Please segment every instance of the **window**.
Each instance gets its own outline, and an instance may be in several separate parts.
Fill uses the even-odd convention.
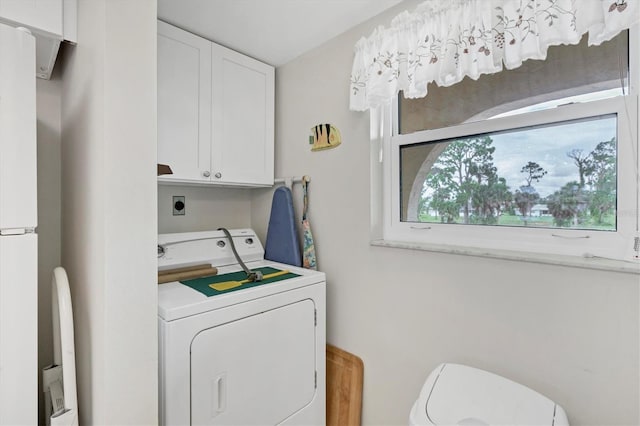
[[[482,77],[477,81],[464,81],[458,86],[430,88],[427,98],[414,100],[400,98],[396,110],[382,113],[384,140],[381,147],[382,165],[378,177],[384,190],[379,206],[383,215],[373,214],[374,233],[378,230],[384,240],[485,249],[506,250],[580,256],[589,255],[618,259],[628,258],[638,226],[638,206],[637,69],[629,56],[627,33],[623,33],[607,44],[598,47],[562,46],[550,49],[547,62],[529,61],[520,69]],[[582,67],[568,66],[579,59]],[[373,122],[373,139],[378,130]],[[392,126],[398,130],[392,135],[389,130]],[[520,77],[507,75],[519,71]],[[629,76],[629,58],[633,74]]]
[[[617,181],[617,113],[538,125],[449,139],[400,145],[400,168],[402,172],[401,197],[401,221],[410,222],[580,229],[616,231]],[[414,185],[404,185],[405,181]]]

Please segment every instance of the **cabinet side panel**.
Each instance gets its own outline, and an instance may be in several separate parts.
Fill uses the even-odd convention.
[[[16,236],[0,236],[0,425],[36,424],[38,415],[37,398],[38,383],[37,346],[37,236],[33,234]]]
[[[35,228],[37,222],[36,115],[35,49],[35,40],[33,36],[0,23],[0,230],[27,228]]]

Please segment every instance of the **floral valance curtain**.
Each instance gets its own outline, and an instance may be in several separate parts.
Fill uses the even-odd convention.
[[[361,39],[356,45],[351,80],[350,109],[361,111],[387,103],[402,89],[405,97],[418,98],[426,96],[428,83],[435,82],[440,86],[449,86],[461,81],[466,75],[475,80],[481,75],[519,67],[526,59],[545,59],[548,46],[564,44],[577,44],[585,33],[589,34],[588,45],[597,45],[610,39],[640,20],[640,0],[426,0],[412,13],[405,12],[395,17],[389,28],[377,28],[370,37]]]

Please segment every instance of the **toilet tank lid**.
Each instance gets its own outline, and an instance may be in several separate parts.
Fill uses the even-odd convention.
[[[457,364],[442,364],[429,376],[421,394],[428,419],[436,425],[553,425],[557,407],[561,416],[566,418],[563,410],[548,398],[522,385],[497,375],[479,369]],[[554,423],[564,424],[566,420]]]

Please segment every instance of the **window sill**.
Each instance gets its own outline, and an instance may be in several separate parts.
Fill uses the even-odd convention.
[[[485,249],[470,247],[431,244],[393,241],[378,239],[370,242],[372,246],[397,248],[415,250],[444,253],[467,256],[472,256],[496,259],[562,266],[632,274],[640,275],[640,262],[616,260],[596,257],[584,257],[511,251],[505,250]]]

